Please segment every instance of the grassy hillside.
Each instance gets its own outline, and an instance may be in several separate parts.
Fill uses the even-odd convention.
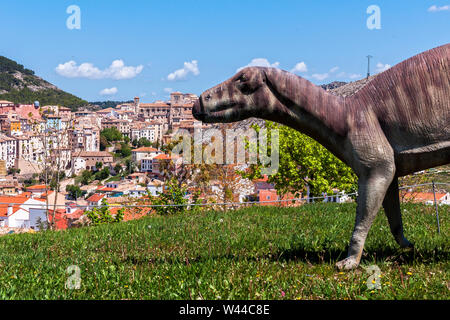
[[[165,217],[148,217],[137,221],[57,232],[9,235],[0,238],[0,299],[255,299],[449,299],[450,275],[449,207],[440,207],[441,235],[437,235],[435,218],[432,206],[406,204],[402,207],[407,235],[417,248],[410,251],[399,250],[391,235],[385,216],[380,213],[367,239],[362,265],[357,271],[339,272],[334,268],[335,262],[344,257],[353,226],[355,213],[355,204],[313,204],[297,208],[254,207],[232,212],[213,212]],[[64,289],[67,279],[66,268],[76,264],[81,270],[81,287],[77,290]],[[381,269],[381,290],[368,290],[366,283],[370,275],[362,268],[375,264]]]
[[[63,91],[41,78],[36,76],[32,70],[27,69],[22,65],[18,64],[14,61],[0,55],[0,100],[8,100],[17,103],[30,104],[37,100],[43,105],[62,105],[70,108],[75,111],[80,107],[87,105],[88,102],[73,95]]]

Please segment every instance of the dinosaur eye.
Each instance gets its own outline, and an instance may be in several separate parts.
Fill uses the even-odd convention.
[[[238,79],[238,81],[243,82],[247,81],[248,80],[245,74],[242,74]]]

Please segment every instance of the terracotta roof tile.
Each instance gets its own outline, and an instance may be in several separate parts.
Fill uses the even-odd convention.
[[[104,198],[105,196],[106,195],[99,194],[95,194],[93,195],[86,200],[89,202],[98,202]]]

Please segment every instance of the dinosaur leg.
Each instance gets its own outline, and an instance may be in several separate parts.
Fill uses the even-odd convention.
[[[387,164],[370,170],[366,175],[360,176],[358,183],[358,193],[356,219],[355,226],[349,246],[347,258],[337,263],[336,266],[340,269],[344,269],[348,270],[356,268],[359,264],[363,250],[364,245],[368,232],[381,206],[387,190],[394,176],[394,165]]]
[[[403,248],[412,247],[412,244],[404,237],[403,230],[403,226],[401,213],[400,206],[399,195],[398,182],[398,178],[395,176],[392,182],[388,189],[385,197],[383,203],[383,207],[389,223],[391,232],[393,235],[397,243]]]

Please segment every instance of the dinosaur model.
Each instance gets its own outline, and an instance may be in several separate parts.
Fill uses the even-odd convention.
[[[335,265],[340,269],[354,269],[359,265],[366,237],[379,209],[383,206],[394,238],[401,247],[413,247],[404,235],[399,198],[398,178],[425,169],[450,163],[450,43],[414,56],[377,75],[354,95],[345,98],[334,95],[298,76],[276,68],[252,67],[245,68],[228,80],[202,93],[193,108],[193,117],[207,123],[240,121],[250,117],[256,117],[284,124],[313,138],[353,169],[358,178],[358,193],[355,225],[346,258]]]

